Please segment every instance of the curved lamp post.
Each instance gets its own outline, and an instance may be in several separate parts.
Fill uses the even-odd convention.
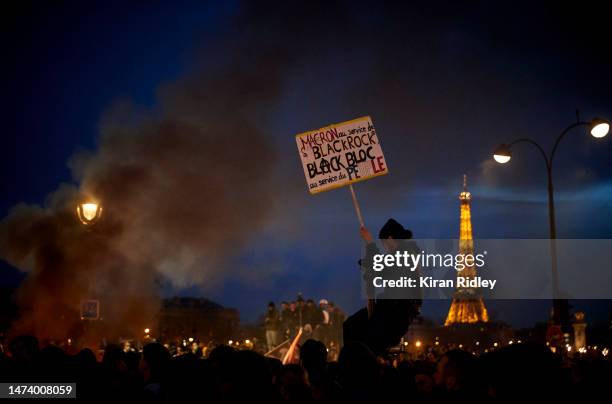
[[[529,138],[520,138],[510,143],[498,146],[493,155],[495,161],[501,164],[508,163],[512,158],[511,150],[512,146],[518,143],[529,143],[533,145],[538,149],[545,161],[547,173],[548,207],[551,247],[552,290],[554,302],[553,307],[553,320],[556,324],[560,324],[559,309],[557,306],[559,303],[558,298],[559,296],[556,245],[556,227],[554,205],[554,197],[552,175],[552,169],[555,153],[560,142],[572,129],[581,126],[585,126],[589,127],[590,133],[594,138],[603,138],[608,134],[610,127],[609,122],[602,119],[596,118],[589,122],[581,121],[578,116],[577,122],[570,125],[558,136],[549,155],[547,155],[542,146],[535,141]]]
[[[102,213],[102,208],[100,204],[93,202],[85,202],[77,205],[77,215],[80,221],[85,225],[91,225],[95,223],[100,217]]]

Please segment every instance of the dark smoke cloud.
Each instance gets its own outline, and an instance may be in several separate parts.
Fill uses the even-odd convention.
[[[16,206],[0,225],[0,258],[29,273],[17,296],[21,312],[14,331],[55,338],[65,338],[81,331],[78,313],[80,300],[90,298],[99,299],[108,332],[137,334],[152,322],[158,307],[159,281],[168,280],[180,287],[195,285],[212,288],[230,269],[225,262],[248,248],[248,241],[264,227],[274,207],[272,179],[277,157],[268,132],[264,133],[248,119],[255,109],[277,97],[283,77],[283,68],[291,62],[290,52],[279,50],[277,41],[268,42],[264,31],[263,37],[255,33],[246,40],[231,39],[217,45],[225,48],[224,57],[201,55],[200,60],[185,76],[160,88],[158,104],[148,112],[124,102],[119,103],[104,115],[97,150],[77,154],[70,163],[78,186],[62,186],[50,196],[46,206]],[[76,218],[75,207],[78,202],[90,198],[100,202],[104,208],[102,219],[91,229],[86,229]],[[239,18],[236,23],[246,31],[251,30],[249,19]]]

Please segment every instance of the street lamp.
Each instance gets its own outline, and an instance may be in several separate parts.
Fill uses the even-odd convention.
[[[598,118],[596,118],[592,120],[591,125],[590,132],[593,137],[597,138],[601,138],[605,137],[608,133],[610,127],[609,122],[606,121]]]
[[[567,130],[579,125],[588,125],[590,128],[590,134],[595,138],[604,138],[609,132],[610,127],[609,122],[595,117],[591,122],[579,122],[573,125],[564,131],[557,141],[553,150],[553,152],[561,138]],[[529,139],[519,139],[509,144],[502,144],[498,146],[493,155],[495,161],[501,164],[504,164],[510,161],[512,156],[510,148],[514,144],[523,141],[535,143]],[[545,155],[545,159],[548,160],[548,159]],[[552,155],[551,160],[552,162]]]
[[[496,149],[493,156],[496,162],[501,163],[499,164],[504,164],[510,161],[511,157],[510,147],[506,144],[502,144]]]
[[[591,135],[596,138],[603,138],[608,134],[610,126],[608,121],[598,118],[596,118],[589,122],[581,121],[577,110],[577,121],[566,128],[557,138],[549,155],[544,150],[542,146],[535,141],[529,138],[521,138],[507,144],[501,144],[494,152],[493,157],[495,161],[501,164],[508,163],[511,159],[511,147],[518,143],[530,143],[538,149],[545,161],[547,172],[548,205],[551,248],[552,291],[553,293],[553,323],[558,326],[560,323],[560,307],[563,302],[559,299],[556,245],[556,227],[554,205],[554,197],[552,175],[553,160],[558,146],[561,140],[573,129],[580,126],[587,126]]]
[[[100,217],[102,213],[102,208],[100,204],[93,202],[89,201],[77,205],[77,215],[79,219],[83,224],[87,225],[91,225],[95,223]]]

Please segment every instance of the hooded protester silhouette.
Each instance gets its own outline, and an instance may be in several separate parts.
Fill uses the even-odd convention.
[[[359,233],[366,243],[364,258],[359,261],[368,298],[373,299],[374,303],[370,314],[367,308],[363,308],[347,318],[343,325],[344,337],[345,344],[349,342],[361,342],[367,346],[377,355],[382,355],[391,347],[398,344],[407,331],[410,324],[419,313],[422,302],[420,289],[414,290],[407,294],[397,291],[385,290],[375,296],[373,281],[375,273],[372,269],[373,256],[381,253],[370,233],[366,228],[362,227]],[[410,254],[417,254],[421,251],[412,239],[412,232],[404,228],[397,220],[390,218],[380,230],[379,238],[386,252],[391,254],[397,251],[406,251]],[[384,270],[389,274],[395,273],[394,268],[388,268]]]

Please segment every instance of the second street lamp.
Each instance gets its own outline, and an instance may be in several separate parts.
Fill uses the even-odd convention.
[[[562,300],[559,299],[557,262],[556,243],[556,226],[554,204],[554,191],[552,177],[552,170],[555,153],[560,142],[572,129],[581,126],[587,126],[591,135],[595,138],[603,138],[609,133],[609,122],[602,119],[596,118],[589,122],[581,121],[577,112],[577,121],[566,128],[557,138],[549,155],[544,150],[540,144],[529,138],[519,138],[508,144],[502,144],[495,149],[493,156],[495,161],[501,164],[508,163],[511,159],[512,155],[511,150],[512,146],[519,143],[527,143],[531,144],[537,148],[544,159],[546,167],[547,175],[548,206],[551,247],[552,292],[553,294],[553,322],[556,327],[561,325],[561,305],[567,307]]]
[[[505,144],[502,144],[496,149],[493,156],[495,160],[496,161],[501,164],[504,164],[510,161],[511,157],[510,146]]]
[[[593,137],[597,138],[601,138],[605,137],[608,133],[610,127],[609,122],[606,121],[598,118],[596,118],[592,120],[591,125],[590,132]]]

